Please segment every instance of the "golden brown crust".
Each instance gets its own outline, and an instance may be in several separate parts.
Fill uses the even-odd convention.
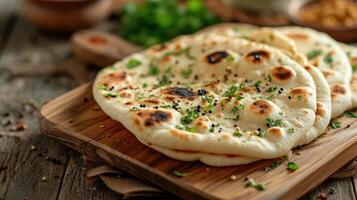
[[[251,105],[248,110],[256,115],[269,116],[269,115],[273,110],[273,108],[269,102],[265,100],[258,100],[251,104]]]

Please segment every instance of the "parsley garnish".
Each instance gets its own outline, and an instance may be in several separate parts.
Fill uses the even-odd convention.
[[[232,135],[236,137],[242,137],[243,135],[239,130],[235,130]]]
[[[166,75],[163,75],[161,81],[160,79],[159,85],[162,86],[168,85],[172,82],[168,79],[170,78]]]
[[[102,85],[101,84],[98,88],[98,90],[103,90],[108,91],[109,90],[108,86]]]
[[[313,50],[307,53],[306,55],[309,60],[310,60],[317,57],[318,56],[322,54],[322,50],[318,49],[319,50]]]
[[[183,70],[180,72],[181,76],[186,79],[189,78],[192,73],[192,69],[190,67],[189,69]]]
[[[156,75],[160,72],[159,71],[158,67],[154,65],[150,65],[149,68],[149,74],[152,75]]]
[[[357,72],[357,63],[355,63],[350,66],[352,66],[352,70],[354,74],[355,73]]]
[[[266,123],[267,127],[268,127],[270,128],[276,126],[282,127],[283,126],[282,119],[276,119],[276,120],[269,118],[267,118],[267,125]]]
[[[228,62],[233,62],[235,59],[233,56],[229,54],[226,59]]]
[[[300,95],[296,97],[298,98],[297,99],[300,101],[304,98]]]
[[[349,111],[350,112],[347,112],[344,114],[351,118],[357,118],[357,112]]]
[[[225,97],[233,97],[235,94],[237,90],[238,92],[238,87],[236,86],[231,86],[224,94]]]
[[[140,109],[136,107],[133,107],[129,110],[132,111],[138,111]]]
[[[333,58],[331,54],[327,54],[324,58],[324,62],[331,65],[333,61]]]
[[[238,100],[240,100],[244,99],[244,97],[239,95],[238,94],[235,98]]]
[[[288,170],[292,171],[296,171],[299,167],[296,163],[289,161],[287,167]]]
[[[275,87],[269,87],[267,91],[270,93],[271,93],[277,90],[277,87],[273,86]]]
[[[186,131],[191,132],[197,132],[197,129],[193,127],[186,127]]]
[[[175,170],[174,173],[175,176],[180,177],[184,177],[188,175],[187,173],[180,172]]]
[[[252,85],[258,89],[260,89],[261,85],[262,85],[262,81],[260,80],[257,81],[253,83],[254,84]]]
[[[185,112],[185,116],[181,118],[181,123],[185,125],[188,125],[192,123],[193,121],[194,120],[200,116],[201,115],[197,112],[196,112],[194,107],[190,109],[186,109]]]
[[[130,59],[127,63],[126,66],[128,69],[132,69],[140,65],[142,63],[140,61],[134,58]]]
[[[341,126],[340,122],[336,121],[332,122],[331,122],[330,126],[332,129],[336,129],[341,127]]]
[[[265,185],[260,183],[255,182],[255,180],[250,178],[247,180],[247,181],[245,186],[248,187],[252,187],[256,189],[261,191],[264,190],[265,190]]]
[[[294,133],[294,128],[289,128],[288,131],[289,135],[290,134]]]
[[[236,106],[234,106],[231,111],[231,113],[235,114],[238,110],[238,107]]]
[[[149,85],[147,83],[143,83],[143,88],[145,88]]]
[[[110,97],[115,98],[119,95],[117,94],[112,93],[111,93],[104,94],[104,97]]]
[[[276,167],[280,166],[281,162],[280,163],[276,161],[275,161],[273,162],[272,162],[270,166],[265,168],[265,171],[271,171],[273,169],[278,168]]]
[[[255,135],[259,137],[265,137],[266,133],[266,131],[264,130],[259,130],[261,129],[257,130]]]

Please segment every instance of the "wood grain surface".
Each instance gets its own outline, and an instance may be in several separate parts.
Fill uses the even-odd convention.
[[[267,172],[265,168],[271,166],[272,160],[260,161],[249,165],[230,167],[210,167],[197,162],[183,162],[171,159],[143,145],[119,123],[106,116],[99,108],[91,96],[91,84],[86,84],[46,104],[41,110],[40,128],[42,132],[66,145],[79,151],[83,154],[102,160],[109,165],[117,167],[137,177],[142,180],[147,181],[184,198],[191,199],[197,198],[214,199],[295,199],[300,197],[305,193],[318,185],[335,171],[357,156],[357,120],[345,117],[337,119],[341,124],[341,128],[328,130],[328,133],[311,144],[299,149],[295,150],[290,160],[298,164],[300,168],[294,172],[287,171],[287,160],[277,168]],[[267,189],[263,191],[245,187],[246,176],[266,185]],[[179,178],[174,175],[175,170],[189,174],[187,176]],[[231,175],[237,176],[235,182],[230,179]]]

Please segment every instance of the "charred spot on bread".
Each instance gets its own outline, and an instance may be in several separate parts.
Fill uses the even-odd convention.
[[[126,72],[112,72],[114,73],[110,73],[102,77],[102,81],[101,85],[105,85],[109,87],[116,85],[121,82],[126,78]]]
[[[229,54],[225,51],[219,51],[212,53],[208,55],[207,56],[207,62],[211,64],[215,64],[219,62],[223,59],[229,56]]]
[[[290,68],[283,66],[280,66],[273,68],[271,71],[273,77],[280,82],[285,82],[292,79],[294,77],[294,73]]]
[[[269,59],[270,57],[270,56],[269,52],[262,50],[259,50],[251,52],[246,55],[246,59],[251,63],[258,64],[262,63],[263,61]]]
[[[318,116],[323,117],[324,116],[326,111],[325,112],[324,105],[322,103],[318,102],[317,103],[317,108],[315,113],[317,117]]]
[[[166,94],[177,96],[183,98],[190,100],[193,100],[195,98],[196,94],[196,93],[189,89],[184,87],[169,87],[171,88],[166,88],[165,91]]]
[[[338,94],[343,95],[347,93],[345,92],[347,92],[345,87],[343,85],[339,84],[334,84],[336,85],[331,86],[331,93],[332,97],[334,95],[340,95]]]
[[[172,116],[171,117],[171,113],[166,112],[158,110],[154,110],[156,111],[149,112],[147,116],[140,114],[141,112],[138,113],[139,116],[143,116],[145,118],[144,123],[145,126],[152,126],[159,123],[168,121]]]
[[[256,114],[257,115],[262,115],[266,116],[270,114],[272,112],[273,108],[271,104],[268,101],[264,100],[258,100],[254,102],[253,102],[250,107],[250,111]]]

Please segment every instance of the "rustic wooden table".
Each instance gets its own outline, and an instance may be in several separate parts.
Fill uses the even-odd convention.
[[[93,185],[86,184],[85,179],[86,170],[81,163],[79,154],[40,133],[37,121],[37,112],[41,105],[47,101],[79,85],[94,76],[97,69],[93,67],[84,66],[72,60],[70,45],[68,41],[68,36],[56,36],[46,33],[40,32],[25,21],[21,15],[21,2],[17,0],[1,0],[0,5],[0,199],[44,199],[48,200],[55,199],[121,199],[120,195],[112,191],[100,183]],[[301,199],[337,199],[341,200],[356,199],[357,181],[357,176],[349,178],[339,179],[328,179],[317,188],[306,195]]]

